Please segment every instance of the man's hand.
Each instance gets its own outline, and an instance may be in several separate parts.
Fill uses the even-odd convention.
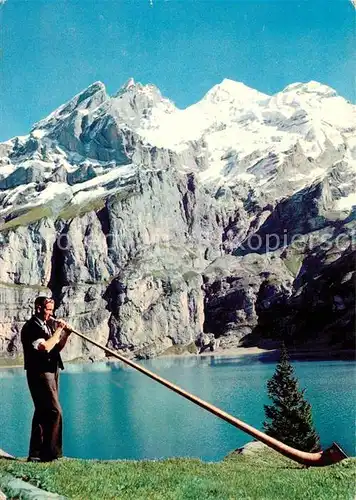
[[[64,321],[66,320],[60,319],[55,319],[56,323],[57,323],[57,327],[68,330],[70,330],[70,326]]]
[[[60,342],[63,329],[61,328],[63,327],[57,327],[55,331],[51,337],[45,341],[41,343],[38,347],[38,350],[42,351],[46,351],[49,352]]]

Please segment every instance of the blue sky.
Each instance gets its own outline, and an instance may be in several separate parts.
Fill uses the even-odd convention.
[[[100,80],[106,84],[109,93],[114,93],[130,76],[143,83],[153,83],[179,107],[185,107],[201,99],[208,90],[224,78],[234,79],[266,93],[275,93],[292,82],[316,80],[331,86],[348,100],[355,101],[355,10],[350,0],[61,0],[7,0],[0,8],[1,79],[0,84],[0,140],[28,133],[31,125],[95,81]]]

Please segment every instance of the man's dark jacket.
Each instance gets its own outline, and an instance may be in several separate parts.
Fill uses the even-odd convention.
[[[48,330],[43,322],[34,314],[24,325],[21,332],[21,341],[23,346],[24,358],[24,368],[29,371],[57,373],[58,368],[63,369],[63,364],[57,345],[49,352],[36,350],[33,346],[33,342],[41,338],[48,340],[52,335],[54,331],[53,326],[47,323]]]

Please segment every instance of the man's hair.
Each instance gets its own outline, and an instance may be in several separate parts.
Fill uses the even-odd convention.
[[[36,298],[35,301],[34,306],[35,304],[35,310],[37,310],[39,308],[43,309],[48,303],[54,303],[54,299],[44,296],[40,296]]]

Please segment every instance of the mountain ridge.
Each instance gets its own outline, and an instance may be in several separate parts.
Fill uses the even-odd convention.
[[[351,250],[355,234],[356,108],[330,88],[317,82],[293,83],[271,97],[227,78],[210,90],[200,101],[181,111],[153,85],[143,85],[131,79],[110,98],[103,82],[95,82],[34,125],[29,134],[0,143],[0,286],[5,300],[13,304],[14,315],[4,307],[0,311],[0,353],[19,351],[19,330],[38,285],[54,295],[60,313],[70,318],[76,327],[131,355],[155,356],[175,344],[198,342],[202,332],[222,339],[221,345],[235,345],[250,338],[258,343],[270,328],[276,338],[273,311],[285,303],[290,318],[300,318],[304,299],[296,300],[301,286],[312,287],[313,273],[303,269],[313,254],[324,277],[317,286],[324,301],[332,301],[323,288],[328,282],[328,266],[339,259],[341,272],[350,273],[345,261],[352,258]],[[349,342],[351,291],[348,280],[337,284],[333,323],[344,321],[345,342]],[[68,352],[70,357],[89,354],[77,340]],[[280,320],[280,336],[289,335],[288,325]],[[336,339],[320,322],[326,341]],[[303,337],[295,325],[293,342]],[[301,275],[308,276],[307,283],[302,283]],[[301,294],[308,302],[311,293]],[[272,237],[280,243],[271,245]],[[298,236],[298,249],[293,243]]]

